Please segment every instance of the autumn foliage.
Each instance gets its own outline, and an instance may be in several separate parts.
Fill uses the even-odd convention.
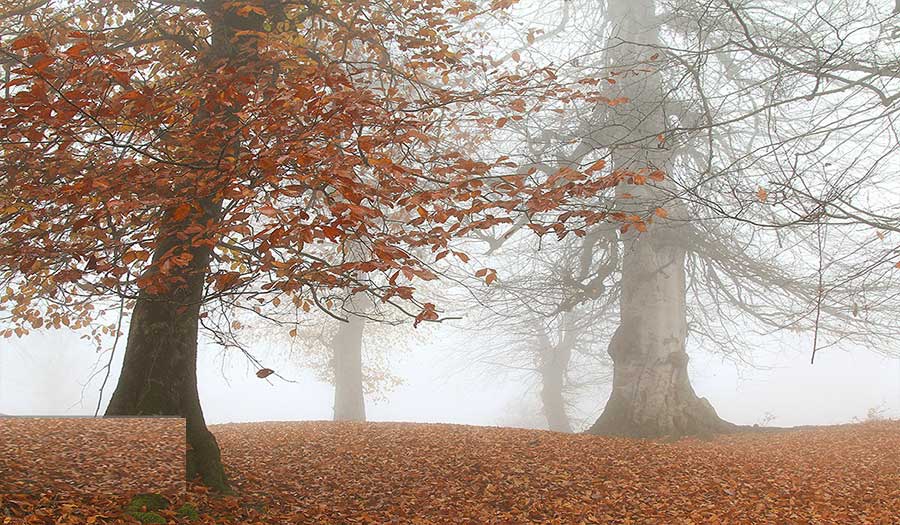
[[[6,337],[46,325],[85,328],[99,316],[97,298],[135,299],[139,291],[159,295],[183,285],[188,272],[201,271],[205,282],[203,300],[258,310],[274,301],[291,300],[297,307],[332,309],[330,290],[365,291],[397,305],[420,321],[438,319],[437,306],[413,298],[416,279],[435,279],[435,263],[450,253],[451,239],[507,222],[517,213],[541,213],[607,189],[621,178],[593,169],[563,172],[548,180],[517,172],[508,157],[480,158],[478,144],[529,107],[559,95],[584,96],[557,85],[550,70],[514,76],[477,52],[464,29],[466,22],[483,14],[472,2],[320,2],[210,2],[193,3],[85,2],[66,7],[49,4],[22,18],[19,36],[3,44],[2,54],[11,72],[0,97],[0,179],[3,183],[0,211],[0,274],[8,286],[0,291],[0,307],[10,311],[13,324],[1,332]],[[565,232],[565,219],[537,229]],[[201,249],[213,251],[209,264],[197,260]],[[500,120],[482,118],[481,111],[507,115]],[[496,277],[485,269],[480,276],[489,282]],[[592,221],[605,220],[605,214],[591,212]]]

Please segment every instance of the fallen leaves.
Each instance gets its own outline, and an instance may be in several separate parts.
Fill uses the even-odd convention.
[[[176,493],[185,491],[184,473],[185,463],[185,423],[183,418],[95,418],[7,417],[0,419],[0,494],[34,494],[51,493],[65,495],[93,493],[124,494],[137,489]]]
[[[691,439],[667,443],[517,429],[428,424],[299,422],[229,424],[210,426],[220,443],[226,467],[240,496],[215,497],[193,483],[185,497],[201,512],[197,523],[328,523],[567,524],[580,523],[689,524],[841,524],[850,523],[895,524],[900,508],[900,421],[786,431],[736,434],[705,441]],[[125,523],[119,498],[98,498],[78,508],[81,516],[100,516],[94,522],[106,523],[104,516],[119,515],[117,523]],[[0,516],[14,516],[12,523],[23,523],[23,509],[45,509],[36,499],[0,499]],[[172,523],[182,523],[174,511],[160,511]],[[58,517],[67,512],[59,505],[47,516]]]

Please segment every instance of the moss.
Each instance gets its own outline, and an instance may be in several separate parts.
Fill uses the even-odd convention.
[[[165,497],[159,494],[151,493],[144,493],[133,496],[130,502],[127,506],[125,510],[130,513],[133,512],[151,512],[167,508],[170,503]]]
[[[128,511],[128,514],[138,520],[143,524],[166,524],[167,522],[165,518],[155,512]]]
[[[185,503],[176,511],[179,516],[185,517],[191,521],[199,520],[200,515],[196,507],[189,503]]]

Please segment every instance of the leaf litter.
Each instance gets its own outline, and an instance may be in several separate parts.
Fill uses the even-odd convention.
[[[170,523],[190,523],[172,509],[190,502],[201,514],[193,523],[287,524],[292,523],[376,524],[595,523],[618,524],[900,524],[900,420],[859,424],[785,431],[751,432],[716,437],[710,440],[688,439],[666,442],[565,434],[522,429],[435,424],[393,423],[275,422],[213,425],[236,496],[213,495],[197,483],[190,483],[185,494],[171,496],[172,507],[158,512]],[[138,523],[122,513],[128,497],[96,495],[63,499],[46,492],[38,495],[0,495],[0,523]],[[14,450],[19,436],[4,433],[5,451]],[[140,461],[144,456],[121,452]]]

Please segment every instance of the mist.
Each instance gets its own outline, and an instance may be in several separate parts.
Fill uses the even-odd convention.
[[[759,351],[754,366],[725,361],[711,353],[694,352],[689,371],[698,394],[708,397],[723,417],[742,425],[765,424],[784,426],[843,424],[868,418],[870,410],[882,418],[900,418],[900,359],[864,352],[834,351],[823,353],[812,366],[809,362],[810,342],[787,349]],[[506,371],[502,374],[489,365],[468,362],[468,355],[459,349],[473,345],[473,338],[456,327],[441,327],[420,346],[393,359],[390,366],[403,383],[366,407],[370,421],[399,421],[546,428],[534,382],[527,373]],[[90,376],[108,362],[108,353],[97,353],[91,342],[74,340],[67,331],[45,330],[18,340],[7,340],[0,355],[0,413],[11,415],[94,415],[103,374]],[[199,388],[206,418],[211,424],[256,421],[329,420],[333,410],[333,386],[317,378],[313,372],[284,362],[273,365],[296,383],[260,380],[241,357],[207,344],[200,351]],[[610,390],[607,385],[585,396],[573,410],[584,426],[595,418]],[[121,365],[122,352],[120,348],[103,398],[108,401]]]
[[[900,426],[900,37],[900,0],[429,0],[238,0],[9,0],[0,7],[0,479],[0,516],[98,523],[187,521],[262,523],[668,523],[882,522],[898,513]],[[71,505],[79,486],[121,487],[122,492]],[[100,485],[80,482],[78,462],[90,455]],[[142,474],[117,484],[132,462]],[[153,447],[156,459],[135,449]]]

